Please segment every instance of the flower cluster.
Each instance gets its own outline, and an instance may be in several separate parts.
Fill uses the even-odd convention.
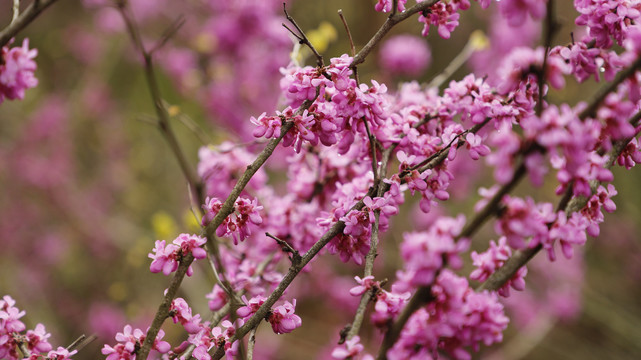
[[[403,329],[398,342],[387,353],[388,359],[396,359],[421,358],[430,359],[437,358],[436,351],[442,351],[457,359],[469,358],[470,356],[464,348],[468,347],[477,348],[480,343],[488,345],[502,341],[502,332],[507,326],[509,319],[504,315],[503,305],[499,302],[496,294],[485,291],[478,293],[470,288],[466,279],[458,276],[448,270],[443,270],[437,278],[430,291],[435,300],[412,315]]]
[[[240,197],[235,201],[233,214],[226,217],[216,230],[216,235],[220,237],[231,235],[235,245],[246,239],[252,233],[250,224],[259,225],[262,223],[262,218],[259,212],[264,208],[258,204],[257,199],[250,200],[246,198]],[[203,226],[207,226],[222,209],[223,203],[217,198],[207,198],[203,208],[205,212],[201,222]]]
[[[24,39],[21,47],[16,47],[10,48],[4,45],[0,50],[0,104],[6,99],[14,100],[24,98],[25,90],[34,87],[39,83],[34,74],[37,66],[34,60],[38,52],[36,49],[29,49],[29,39]]]
[[[449,267],[456,269],[463,265],[459,254],[467,249],[469,243],[463,239],[456,241],[456,239],[461,232],[465,221],[465,217],[461,215],[456,218],[439,217],[437,221],[425,232],[404,233],[401,248],[401,255],[404,261],[404,269],[396,275],[406,283],[406,289],[422,286],[429,286],[434,280],[446,262]]]
[[[112,347],[112,346],[105,344],[101,351],[103,355],[106,355],[106,360],[134,360],[136,357],[136,352],[141,348],[146,336],[142,330],[133,328],[129,325],[125,325],[123,332],[118,332],[115,338],[118,343]],[[160,353],[166,353],[170,351],[171,346],[168,342],[160,340],[164,337],[164,331],[160,330],[152,346],[152,348]]]
[[[472,252],[471,257],[476,268],[470,275],[470,279],[476,280],[480,282],[484,281],[504,264],[509,259],[512,254],[512,250],[507,244],[506,237],[500,237],[497,244],[494,240],[490,241],[490,247],[483,253]],[[521,292],[525,287],[525,277],[527,274],[527,269],[525,266],[520,268],[512,278],[511,278],[497,291],[499,295],[506,297],[510,296],[510,287]]]
[[[154,251],[147,256],[153,260],[150,266],[150,271],[154,273],[163,272],[166,276],[177,270],[180,262],[187,255],[191,253],[195,259],[202,259],[207,256],[206,251],[201,247],[206,243],[206,239],[196,235],[185,234],[181,234],[170,244],[166,245],[165,240],[156,240]],[[190,264],[186,274],[190,276],[194,273]]]
[[[20,360],[24,359],[31,360],[70,360],[72,355],[76,354],[78,351],[69,351],[62,347],[52,350],[52,346],[47,340],[52,335],[46,332],[44,325],[38,323],[33,330],[27,330],[25,334],[26,326],[20,319],[27,313],[15,307],[16,301],[6,294],[0,301],[0,358],[10,360]],[[23,354],[23,349],[29,352],[28,354]]]
[[[273,332],[277,334],[289,333],[302,325],[302,321],[300,317],[295,314],[296,300],[294,299],[292,303],[285,301],[283,305],[276,306],[270,310],[266,320],[271,324]],[[259,295],[248,300],[244,295],[242,300],[245,302],[245,306],[241,307],[237,310],[237,314],[243,319],[246,319],[253,315],[261,306],[265,301],[267,299]]]

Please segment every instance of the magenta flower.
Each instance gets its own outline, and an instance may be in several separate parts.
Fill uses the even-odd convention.
[[[263,222],[260,212],[264,207],[257,204],[257,199],[250,200],[246,198],[238,197],[234,205],[234,212],[225,218],[220,226],[216,230],[216,235],[220,237],[231,235],[235,244],[246,239],[251,233],[251,229],[250,224],[259,225]],[[203,226],[207,226],[214,218],[218,213],[222,207],[222,202],[216,198],[208,198],[203,208],[205,212],[201,222]]]
[[[350,289],[349,293],[353,296],[359,296],[363,294],[371,289],[376,289],[380,288],[380,282],[374,280],[374,276],[368,276],[362,279],[356,275],[355,280],[359,285]]]
[[[390,38],[384,42],[379,53],[379,61],[383,69],[393,75],[400,75],[419,76],[428,67],[431,61],[431,54],[430,49],[426,40],[416,36],[408,35],[399,35]]]
[[[34,351],[41,353],[47,352],[52,350],[52,345],[46,340],[52,335],[46,332],[44,325],[40,324],[37,324],[34,330],[28,330],[26,334],[28,348]]]
[[[238,308],[237,313],[240,318],[245,319],[252,316],[260,308],[267,298],[259,295],[251,298],[249,301],[244,294],[241,298],[246,305],[242,307]]]
[[[133,329],[130,325],[126,325],[122,333],[118,332],[115,338],[118,342],[114,347],[105,344],[101,351],[103,355],[107,355],[106,360],[131,360],[135,359],[135,353],[142,345],[145,339],[145,333],[139,329]],[[160,340],[164,337],[164,331],[160,330],[152,346],[153,349],[161,353],[166,353],[171,349],[171,345],[165,341]]]
[[[291,332],[302,325],[302,321],[300,317],[294,314],[296,303],[295,298],[291,304],[287,300],[283,305],[273,308],[271,314],[268,319],[272,326],[273,331],[277,334],[287,333]]]
[[[154,251],[147,256],[153,260],[150,266],[150,271],[153,273],[163,272],[163,274],[168,275],[178,269],[179,263],[183,257],[190,253],[197,259],[202,259],[206,257],[206,251],[200,247],[207,242],[204,238],[195,235],[185,234],[181,234],[170,244],[166,245],[165,240],[156,240]],[[193,273],[193,269],[190,265],[186,273],[190,277]]]
[[[375,6],[375,10],[379,12],[389,12],[392,10],[393,2],[392,0],[378,0],[377,4]],[[397,10],[402,13],[405,9],[405,5],[407,1],[408,0],[398,0]]]
[[[502,0],[499,4],[501,13],[507,20],[508,24],[513,27],[519,27],[526,21],[526,17],[528,14],[535,19],[540,19],[545,15],[546,7],[546,0]]]
[[[175,324],[180,323],[185,329],[188,333],[193,334],[198,333],[201,328],[201,319],[199,314],[192,316],[192,310],[184,299],[180,298],[175,298],[171,304],[169,313]]]
[[[8,48],[6,45],[0,49],[0,105],[6,97],[11,100],[24,98],[25,90],[36,86],[38,82],[34,75],[37,65],[33,60],[38,53],[36,49],[29,49],[29,39],[24,39],[21,47]]]
[[[473,265],[477,267],[470,275],[470,279],[476,280],[480,282],[484,281],[505,263],[511,257],[512,253],[511,249],[507,245],[506,237],[501,237],[498,241],[498,246],[495,241],[490,241],[490,248],[482,253],[472,252],[471,257],[473,261]],[[499,295],[506,297],[510,296],[510,287],[521,292],[525,287],[525,282],[524,278],[527,274],[527,268],[523,265],[511,279],[510,279],[497,291]]]

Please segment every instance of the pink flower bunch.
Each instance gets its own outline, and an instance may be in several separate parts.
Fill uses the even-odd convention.
[[[253,162],[255,155],[242,146],[237,146],[230,142],[224,142],[215,147],[207,146],[200,147],[198,154],[199,160],[197,171],[205,186],[205,191],[208,196],[213,197],[224,198],[231,192],[237,180],[242,174],[246,170],[247,166]],[[262,189],[265,185],[267,178],[265,171],[261,167],[248,183],[247,190],[253,190]]]
[[[199,314],[192,316],[192,310],[187,303],[183,298],[175,298],[172,302],[170,308],[169,313],[175,323],[180,323],[189,334],[194,334],[200,331],[200,326],[201,318]]]
[[[618,165],[623,166],[628,170],[635,166],[637,163],[641,163],[641,148],[639,145],[638,139],[634,138],[628,143],[619,156],[616,161]]]
[[[589,48],[585,42],[581,41],[567,46],[557,46],[551,50],[549,56],[559,56],[568,63],[571,67],[568,71],[580,82],[587,80],[590,76],[594,76],[595,80],[599,82],[602,71],[605,80],[611,81],[622,64],[616,52],[608,51],[598,48]]]
[[[246,306],[238,307],[237,314],[240,318],[245,320],[250,317],[258,310],[267,299],[263,296],[259,295],[255,296],[248,300],[243,294],[242,299]]]
[[[599,186],[596,192],[588,201],[585,207],[581,210],[581,214],[590,222],[586,230],[589,235],[595,237],[599,236],[600,230],[598,225],[604,221],[604,216],[601,210],[604,210],[609,213],[616,211],[616,205],[611,198],[618,194],[613,184],[608,184],[607,187]]]
[[[296,299],[291,303],[287,301],[282,305],[272,308],[271,313],[268,318],[274,332],[277,334],[289,333],[302,325],[302,321],[300,317],[294,313],[296,305]]]
[[[277,334],[289,333],[302,325],[302,321],[300,317],[295,314],[296,300],[295,298],[292,303],[285,301],[283,305],[277,306],[271,309],[266,319],[271,324],[273,331]],[[257,310],[259,309],[266,299],[265,297],[259,295],[248,300],[245,296],[241,297],[246,305],[237,309],[237,315],[243,319],[246,319],[254,315]]]
[[[499,83],[496,89],[503,94],[518,90],[523,91],[526,84],[523,79],[531,78],[528,84],[533,85],[537,83],[535,74],[532,69],[541,68],[543,64],[545,49],[541,47],[534,49],[526,47],[516,47],[507,56],[503,62],[497,74],[499,78]],[[570,67],[561,57],[548,57],[546,72],[546,79],[553,88],[562,88],[565,84],[565,80],[563,75],[570,71]],[[538,92],[538,85],[535,90]]]
[[[502,333],[507,326],[509,320],[504,313],[503,307],[495,293],[485,292],[476,293],[470,288],[466,279],[458,276],[448,270],[443,270],[440,274],[431,288],[432,296],[436,299],[425,307],[420,309],[411,316],[401,333],[399,339],[394,346],[387,354],[388,359],[404,359],[413,358],[434,359],[438,358],[437,351],[443,351],[453,358],[458,359],[469,359],[470,355],[465,348],[470,347],[477,349],[480,343],[488,345],[502,341]]]
[[[163,274],[168,275],[178,269],[179,263],[187,254],[191,253],[195,259],[202,259],[207,256],[206,252],[201,246],[206,243],[206,239],[196,235],[186,234],[182,233],[170,244],[166,245],[165,240],[156,240],[154,251],[147,256],[153,260],[150,266],[150,271],[153,273],[163,272]],[[193,270],[190,265],[187,272],[188,277],[193,274]]]
[[[460,215],[456,218],[439,217],[428,231],[407,233],[403,234],[403,241],[400,248],[401,255],[404,261],[403,270],[397,273],[397,277],[402,278],[406,284],[402,289],[409,289],[419,286],[429,286],[433,282],[439,271],[446,263],[451,267],[456,269],[463,265],[459,254],[468,248],[468,242],[464,240],[456,242],[455,238],[459,235],[465,222],[464,216]]]
[[[509,25],[513,27],[519,27],[525,22],[528,14],[534,19],[540,19],[545,15],[546,9],[546,0],[504,0],[499,3],[502,16],[506,18]]]
[[[388,72],[393,75],[400,75],[417,76],[421,75],[431,62],[431,54],[430,49],[426,40],[416,36],[408,35],[399,35],[391,37],[383,43],[379,55],[379,61],[383,71]]]
[[[76,350],[70,351],[63,347],[59,347],[55,350],[52,350],[47,353],[46,356],[41,354],[33,353],[26,359],[31,360],[42,360],[44,356],[44,360],[71,360],[71,356],[75,355],[78,351]]]
[[[584,0],[574,0],[575,7],[580,14],[574,22],[578,25],[583,25],[588,27],[588,33],[590,37],[596,41],[596,46],[600,48],[610,48],[613,44],[613,38],[619,45],[623,45],[623,41],[626,37],[626,34],[631,25],[638,22],[641,17],[641,4],[635,1],[615,0],[604,0],[600,1]]]
[[[195,346],[191,356],[198,360],[212,360],[209,351],[215,347],[223,347],[225,354],[228,358],[234,358],[238,353],[239,342],[237,341],[230,343],[229,339],[236,333],[236,327],[242,326],[242,322],[237,322],[235,326],[228,320],[222,320],[221,326],[211,327],[207,324],[201,324],[200,329],[196,334],[190,334],[187,340],[181,344],[178,348],[174,350],[175,355],[182,353],[191,345]]]
[[[456,12],[460,9],[457,5],[457,1],[447,2],[442,2],[437,2],[419,16],[418,21],[424,23],[422,35],[426,37],[429,33],[429,29],[430,25],[437,26],[438,34],[445,39],[449,39],[451,33],[459,24],[460,13]]]
[[[252,233],[250,224],[259,225],[263,222],[260,212],[263,208],[263,206],[258,205],[257,199],[250,200],[243,197],[238,197],[235,202],[233,213],[225,218],[220,226],[216,230],[216,235],[220,237],[225,236],[231,236],[236,246],[240,241],[244,241]],[[207,197],[205,206],[203,204],[204,214],[201,224],[205,227],[211,222],[221,209],[223,204],[219,199],[214,197],[211,198]]]
[[[136,359],[136,352],[142,345],[146,336],[142,330],[138,329],[133,329],[130,325],[126,325],[123,332],[116,335],[115,338],[118,343],[113,347],[109,345],[105,344],[101,351],[103,355],[107,355],[106,360],[132,360]],[[153,349],[161,353],[167,353],[171,349],[171,345],[168,342],[160,340],[164,337],[164,330],[160,330],[152,346]]]
[[[410,291],[399,291],[398,286],[394,285],[392,287],[392,291],[388,291],[381,289],[375,293],[376,302],[370,319],[372,324],[373,325],[381,329],[385,329],[389,325],[390,321],[394,320],[408,302],[411,296]]]
[[[533,247],[547,237],[548,233],[548,227],[556,218],[552,203],[536,203],[532,198],[528,197],[524,199],[507,195],[502,199],[503,209],[503,214],[498,220],[495,225],[495,231],[499,234],[505,236],[508,245],[514,249],[524,249],[526,246],[526,240],[531,237],[529,246]]]
[[[588,221],[582,214],[577,212],[573,213],[569,216],[563,211],[559,211],[557,215],[556,221],[549,230],[549,235],[541,240],[543,247],[547,251],[550,261],[555,261],[556,257],[554,245],[558,242],[561,248],[563,255],[568,259],[572,258],[573,254],[573,250],[572,245],[584,245],[587,239],[586,234],[586,230],[589,225]]]
[[[347,359],[354,360],[372,360],[374,359],[371,355],[367,354],[363,354],[364,346],[360,342],[360,337],[355,335],[352,339],[346,340],[344,344],[337,346],[333,349],[331,354],[332,358],[337,359],[343,360]]]
[[[375,10],[379,12],[390,12],[392,9],[393,5],[393,1],[391,0],[378,0],[377,4],[375,6]],[[405,5],[407,1],[408,0],[398,0],[397,7],[397,11],[402,12],[405,10]]]
[[[507,246],[507,242],[505,237],[500,237],[497,244],[494,240],[490,241],[490,247],[483,253],[472,252],[471,257],[476,268],[470,275],[470,279],[476,280],[480,282],[484,281],[505,263],[511,257],[512,253],[511,247]],[[509,297],[510,293],[510,287],[516,290],[521,291],[525,289],[525,277],[527,274],[527,268],[523,266],[497,291],[500,296]]]
[[[25,90],[37,86],[38,82],[34,74],[37,66],[34,60],[38,52],[36,49],[29,49],[29,39],[24,39],[21,47],[16,47],[10,48],[4,45],[0,50],[0,105],[6,98],[12,100],[24,98]]]
[[[66,349],[62,347],[52,351],[52,346],[47,340],[51,336],[42,324],[37,324],[33,330],[29,330],[24,334],[21,333],[27,328],[19,319],[25,315],[25,311],[21,311],[15,307],[15,301],[10,296],[6,295],[0,300],[0,358],[10,360],[70,360],[72,355],[77,354],[76,350],[70,352]],[[21,350],[18,349],[21,343],[30,354],[28,357],[24,357]]]

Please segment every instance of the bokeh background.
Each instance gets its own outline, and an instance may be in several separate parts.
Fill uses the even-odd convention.
[[[26,37],[37,51],[39,87],[28,91],[24,101],[5,101],[0,108],[0,295],[10,294],[27,314],[24,320],[29,328],[40,322],[52,333],[51,344],[65,346],[82,334],[95,334],[99,337],[74,357],[78,359],[101,359],[100,348],[128,323],[147,328],[169,278],[148,272],[150,252],[156,239],[172,239],[181,232],[199,232],[189,206],[187,186],[174,157],[155,126],[154,113],[140,63],[118,13],[108,0],[68,0],[56,3],[16,37],[16,44]],[[170,112],[172,125],[191,163],[196,167],[198,148],[228,141],[243,143],[252,140],[249,117],[278,109],[280,69],[293,60],[313,64],[305,48],[299,52],[284,27],[280,1],[130,0],[146,46],[153,46],[172,22],[182,16],[186,22],[155,55],[162,93]],[[639,169],[616,170],[617,211],[607,216],[599,238],[593,239],[571,263],[562,259],[551,265],[543,257],[531,263],[526,293],[512,295],[507,304],[513,317],[503,345],[483,350],[477,358],[510,359],[639,359],[641,355],[641,266]],[[456,80],[485,64],[499,66],[498,47],[539,44],[540,25],[528,20],[529,36],[514,37],[501,23],[495,4],[484,12],[475,4],[462,17],[450,40],[442,40],[434,30],[425,38],[420,37],[422,26],[414,17],[396,27],[388,36],[410,35],[417,46],[381,44],[358,70],[362,83],[373,79],[386,84],[392,92],[401,82],[414,79],[425,84],[437,75],[463,50],[475,29],[488,34],[489,48],[476,54],[451,77]],[[315,275],[303,275],[293,288],[304,326],[291,334],[276,336],[264,325],[258,335],[259,358],[298,359],[327,357],[356,302],[334,282],[328,287],[322,278],[336,272],[344,275],[343,289],[349,289],[360,270],[327,254],[314,267]],[[374,0],[288,1],[288,10],[327,59],[350,52],[350,44],[336,11],[342,8],[358,50],[375,32],[387,15],[374,12]],[[397,218],[385,239],[377,273],[392,280],[399,260],[396,248],[403,231],[425,229],[434,217],[421,215],[411,200],[402,209],[410,215]],[[475,175],[462,180],[470,191],[462,191],[435,211],[444,214],[472,214],[472,206],[479,198],[474,189],[492,184],[491,171],[470,163]],[[199,312],[208,313],[206,294],[211,291],[214,276],[200,263],[195,276],[185,281],[180,293]],[[549,102],[577,104],[601,85],[591,80],[579,85],[570,78],[564,91],[550,91]],[[570,2],[557,1],[558,15],[563,25],[553,44],[569,44],[576,14]],[[515,193],[555,202],[553,180],[538,189],[522,183]],[[270,163],[270,182],[277,185],[285,179],[280,151]],[[484,250],[489,239],[497,238],[489,224],[473,238],[472,249]],[[0,28],[10,22],[12,1],[0,0]],[[167,321],[165,328],[174,346],[187,336]],[[372,336],[369,351],[376,352],[376,333],[366,327],[361,334]],[[417,64],[403,63],[402,59],[419,59]],[[314,297],[305,289],[316,289]]]

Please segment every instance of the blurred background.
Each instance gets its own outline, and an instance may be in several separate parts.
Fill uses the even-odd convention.
[[[0,296],[10,294],[27,314],[23,319],[29,329],[42,322],[52,335],[53,346],[66,346],[82,334],[95,334],[99,337],[73,358],[101,359],[100,348],[128,323],[146,329],[170,280],[165,276],[150,273],[148,255],[156,239],[172,240],[179,233],[200,231],[189,208],[187,186],[176,161],[154,124],[154,113],[140,63],[119,14],[108,0],[69,0],[56,3],[16,37],[15,45],[28,37],[32,48],[38,48],[38,87],[28,91],[24,101],[6,101],[0,105]],[[279,109],[279,69],[293,61],[314,64],[305,49],[298,51],[285,28],[281,1],[131,0],[131,6],[148,48],[157,42],[169,25],[181,16],[186,22],[155,55],[162,94],[169,109],[173,127],[190,162],[196,167],[200,146],[252,140],[249,117]],[[607,216],[599,238],[593,240],[571,261],[560,259],[552,265],[544,258],[537,258],[529,267],[527,291],[513,295],[506,301],[512,320],[503,344],[480,352],[476,358],[509,359],[639,359],[641,353],[641,264],[639,168],[615,170],[618,211]],[[359,69],[361,83],[376,79],[394,91],[402,81],[429,82],[464,49],[475,29],[488,35],[489,47],[476,53],[452,78],[458,80],[473,70],[482,77],[498,67],[507,47],[537,45],[540,37],[540,25],[529,19],[518,32],[510,32],[497,14],[495,3],[485,12],[474,2],[471,9],[461,14],[460,25],[446,42],[432,29],[427,37],[420,37],[422,26],[414,17],[396,27]],[[327,358],[356,305],[355,298],[322,284],[323,275],[344,274],[344,290],[354,286],[353,276],[362,273],[357,267],[326,254],[306,280],[295,282],[293,293],[299,296],[297,313],[303,318],[303,327],[288,335],[273,335],[266,325],[259,330],[257,357],[280,359]],[[287,8],[327,60],[350,52],[350,44],[336,10],[342,9],[359,50],[387,17],[374,11],[375,0],[288,1]],[[397,218],[384,241],[377,274],[392,279],[399,260],[396,246],[404,231],[425,229],[434,217],[421,215],[413,201],[407,201],[403,210],[411,215]],[[475,163],[469,167],[479,175],[465,179],[464,189],[434,213],[471,215],[473,204],[480,198],[474,189],[492,184],[491,172]],[[198,312],[209,312],[204,294],[210,293],[214,277],[204,264],[197,264],[196,274],[185,281],[180,293]],[[568,78],[565,90],[550,92],[549,102],[577,104],[601,85],[592,80],[579,84]],[[553,44],[569,44],[577,15],[570,2],[558,2],[557,9],[562,26]],[[553,180],[538,189],[522,183],[515,193],[555,203]],[[495,236],[490,223],[473,238],[472,249],[483,251]],[[187,336],[176,326],[166,322],[167,339],[175,346]],[[10,23],[12,0],[0,0],[0,28]],[[285,177],[277,158],[270,165],[270,182],[276,184]],[[361,333],[373,341],[367,351],[377,352],[377,335],[366,327]],[[305,288],[316,287],[316,295],[305,298]]]

